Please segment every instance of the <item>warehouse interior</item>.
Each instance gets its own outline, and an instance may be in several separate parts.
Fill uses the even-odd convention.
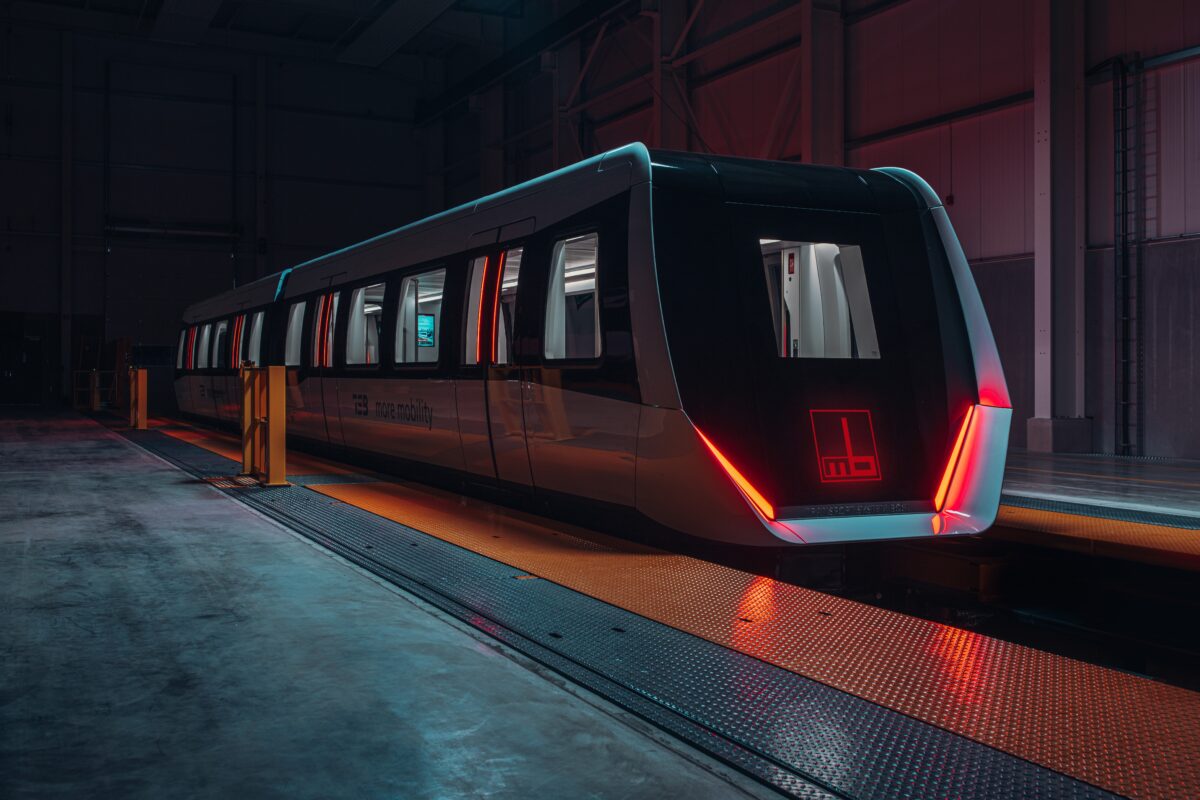
[[[659,3],[428,2],[387,12],[376,3],[215,2],[12,2],[4,11],[4,183],[24,189],[4,196],[4,402],[57,403],[67,398],[73,371],[108,366],[114,341],[141,348],[169,348],[183,307],[193,301],[630,141],[666,148],[857,167],[903,166],[925,177],[945,200],[985,299],[1014,396],[1013,447],[1178,458],[1200,458],[1189,379],[1199,334],[1192,323],[1200,200],[1194,72],[1200,21],[1188,2],[1069,2],[1042,20],[1034,2]],[[1056,253],[1071,253],[1069,275],[1049,266]]]
[[[4,614],[0,650],[16,655],[0,673],[0,794],[7,797],[134,796],[257,797],[664,797],[1200,797],[1200,638],[1192,628],[1200,603],[1200,222],[1200,3],[1170,0],[0,0],[0,506]],[[338,505],[327,523],[425,550],[427,533],[449,550],[410,574],[364,563],[348,544],[237,486],[240,443],[187,417],[175,398],[188,308],[367,240],[636,142],[657,150],[868,170],[899,166],[927,180],[957,233],[995,340],[1012,409],[998,527],[959,542],[815,548],[775,558],[625,539],[584,516],[556,522],[409,487],[383,490],[383,465],[348,464],[333,451],[288,453],[290,488]],[[636,649],[596,644],[593,662],[558,649],[567,621],[540,640],[506,612],[507,588],[453,596],[429,589],[438,571],[485,587],[496,563],[516,569],[538,601],[621,634],[660,624]],[[788,637],[822,635],[780,625],[752,633],[678,610],[698,600],[681,588],[647,589],[687,581],[738,588],[727,615],[744,623],[789,612],[845,619],[877,647],[915,648],[898,667],[866,643],[829,639],[819,659],[794,658]],[[682,686],[701,659],[733,708],[713,722],[620,671],[670,672]],[[145,368],[150,425],[169,429],[170,447],[115,431],[130,417],[129,367]],[[534,545],[505,551],[511,531],[517,541],[568,540],[606,588],[597,590]],[[822,729],[806,715],[762,710],[768,695],[789,710],[823,702],[825,690],[859,703]],[[1008,722],[1001,710],[1022,703],[1061,723],[1062,744],[1050,745],[1036,722]],[[954,772],[943,782],[867,780],[886,753],[898,776]],[[761,664],[810,682],[770,695]],[[904,720],[871,738],[877,706]],[[422,676],[424,690],[388,684],[406,672]],[[893,671],[942,669],[936,684]],[[359,736],[342,759],[318,751]],[[103,657],[108,630],[124,662]],[[139,692],[165,693],[144,710]],[[910,741],[898,756],[881,741]],[[328,694],[342,680],[353,699]]]

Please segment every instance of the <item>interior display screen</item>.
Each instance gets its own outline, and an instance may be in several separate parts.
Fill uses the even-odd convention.
[[[436,317],[432,314],[419,314],[417,320],[417,343],[418,347],[435,347],[435,323]]]

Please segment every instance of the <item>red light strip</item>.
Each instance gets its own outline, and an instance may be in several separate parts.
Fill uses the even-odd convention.
[[[316,317],[316,327],[314,333],[315,340],[313,344],[313,366],[317,367],[321,366],[322,360],[322,336],[324,321],[325,296],[323,295],[318,298],[318,305]]]
[[[194,363],[196,331],[196,327],[194,326],[190,328],[187,341],[187,352],[186,367],[189,371],[194,368]]]
[[[775,511],[773,507],[697,427],[697,434],[735,484],[745,495],[751,503],[767,520],[775,520]]]
[[[236,369],[240,365],[239,361],[242,326],[244,321],[245,315],[238,315],[234,321],[234,328],[231,346],[231,354],[230,363],[232,367]]]
[[[943,509],[949,487],[959,461],[970,424],[973,418],[975,408],[973,404],[968,409],[963,421],[940,484],[935,497],[935,510],[939,512]]]
[[[334,295],[331,293],[326,296],[326,309],[325,322],[322,339],[322,367],[332,367],[330,334],[333,322],[333,305]]]
[[[487,275],[490,258],[485,256],[483,268],[483,274],[480,281],[480,293],[478,305],[476,355],[476,364],[482,363],[482,341],[483,333],[482,320],[487,288]]]
[[[491,328],[491,363],[495,364],[497,360],[498,336],[497,324],[498,318],[498,309],[503,280],[506,251],[502,251],[498,263],[496,283],[493,299],[493,306]]]

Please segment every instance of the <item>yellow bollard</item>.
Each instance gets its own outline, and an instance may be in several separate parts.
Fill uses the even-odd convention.
[[[256,370],[243,366],[239,373],[241,388],[242,476],[251,476],[255,475],[255,455],[254,438],[256,434],[254,407]]]
[[[266,370],[265,404],[266,418],[266,475],[265,486],[287,486],[286,473],[286,368],[282,366],[268,366]]]
[[[240,372],[242,384],[242,475],[253,476],[264,486],[286,486],[286,367],[274,366],[265,368],[243,367]]]
[[[145,368],[129,367],[129,426],[138,430],[148,430],[147,385],[147,372]]]

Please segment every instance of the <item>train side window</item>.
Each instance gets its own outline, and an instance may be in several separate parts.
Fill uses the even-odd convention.
[[[306,301],[301,301],[290,305],[285,344],[285,366],[298,366],[301,361],[302,327],[306,305]]]
[[[404,277],[400,287],[395,346],[396,364],[422,364],[438,362],[440,349],[439,344],[441,332],[440,322],[442,314],[446,269],[439,269]]]
[[[346,342],[346,365],[375,365],[379,363],[379,346],[383,323],[382,309],[386,286],[383,282],[359,288],[352,291]]]
[[[198,347],[196,369],[207,369],[210,364],[212,323],[203,325],[201,329]]]
[[[313,328],[313,336],[312,365],[316,367],[333,367],[333,351],[334,331],[337,315],[340,292],[323,295],[318,299],[317,313],[314,319]]]
[[[494,364],[503,365],[511,363],[511,344],[515,326],[515,316],[519,273],[524,249],[519,247],[506,250],[502,256],[503,268],[497,295],[498,301],[494,300],[493,314],[495,326],[492,359]]]
[[[600,357],[602,342],[597,288],[598,272],[597,268],[598,236],[595,232],[558,240],[555,244],[551,259],[549,290],[546,305],[544,339],[544,354],[547,359],[592,359]]]
[[[183,369],[187,334],[187,328],[181,330],[177,352],[176,365],[176,369]]]
[[[255,366],[261,366],[261,360],[260,356],[264,311],[259,311],[254,314],[251,322],[248,340],[247,350],[244,359]]]
[[[765,239],[760,239],[759,243],[763,261],[778,356],[790,358],[879,359],[880,355],[867,284],[861,248],[857,245]]]
[[[467,288],[467,308],[465,318],[463,361],[464,365],[474,365],[483,360],[482,343],[483,310],[482,305],[484,289],[484,279],[488,269],[489,257],[479,256],[470,262],[470,278]]]
[[[229,339],[229,324],[227,320],[222,320],[216,323],[213,339],[213,347],[211,364],[215,368],[224,369],[228,367]]]

